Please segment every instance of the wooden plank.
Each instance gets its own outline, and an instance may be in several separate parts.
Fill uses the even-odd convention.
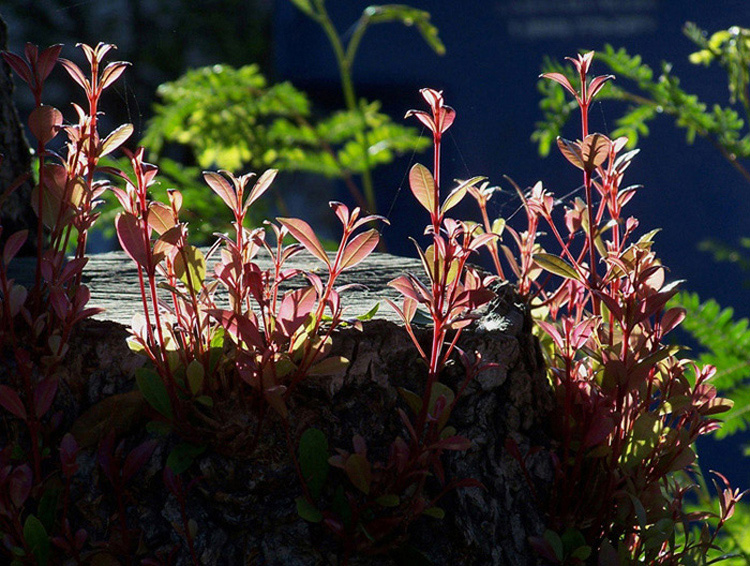
[[[102,307],[107,311],[93,318],[129,325],[134,314],[142,311],[137,271],[134,262],[121,251],[92,255],[84,270],[84,281],[92,294],[89,306]],[[374,253],[363,262],[342,274],[337,281],[337,285],[355,284],[359,286],[346,292],[342,298],[347,307],[346,316],[356,316],[368,312],[377,302],[381,303],[376,318],[394,321],[399,320],[384,298],[399,301],[400,295],[386,285],[389,281],[407,271],[417,274],[421,273],[422,268],[419,260],[380,253]],[[10,265],[10,276],[29,288],[33,285],[35,258],[17,258]],[[304,252],[295,256],[288,266],[321,272],[321,262]],[[257,262],[262,269],[269,268],[272,262],[266,257],[260,257]],[[226,293],[220,286],[219,299],[226,298]],[[209,261],[209,272],[215,262]]]

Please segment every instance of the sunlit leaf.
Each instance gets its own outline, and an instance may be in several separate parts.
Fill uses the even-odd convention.
[[[120,126],[109,134],[102,143],[100,155],[101,156],[107,155],[121,146],[132,134],[134,130],[133,125],[128,123]]]
[[[292,236],[298,240],[311,254],[321,260],[328,266],[330,266],[330,261],[320,242],[309,224],[302,220],[294,218],[277,218],[278,222],[287,228]]]
[[[533,260],[541,267],[552,273],[569,279],[580,280],[579,274],[576,271],[571,265],[561,258],[552,254],[544,253],[537,253],[532,256]]]
[[[195,292],[199,292],[205,279],[206,271],[206,261],[203,253],[196,247],[188,244],[177,253],[174,258],[174,269],[177,276],[187,287]]]
[[[412,192],[417,200],[426,210],[432,214],[436,210],[435,195],[435,183],[431,173],[426,167],[417,162],[411,169],[409,173],[409,181]]]

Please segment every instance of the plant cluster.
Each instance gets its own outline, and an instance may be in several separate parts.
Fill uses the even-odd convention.
[[[688,57],[692,64],[704,66],[717,65],[726,73],[729,100],[725,103],[712,105],[682,88],[669,63],[663,63],[658,73],[644,63],[641,57],[607,45],[595,58],[618,76],[617,84],[608,84],[599,96],[627,103],[627,108],[617,121],[613,136],[627,136],[629,148],[634,146],[640,137],[650,135],[650,122],[660,115],[672,117],[676,126],[686,130],[688,143],[692,144],[697,136],[711,143],[744,180],[750,182],[746,161],[750,156],[750,135],[747,129],[750,112],[748,77],[750,66],[750,31],[737,25],[709,34],[692,23],[686,23],[684,33],[699,49]],[[722,418],[727,424],[716,432],[718,439],[747,429],[750,403],[750,389],[748,385],[747,356],[742,346],[748,339],[745,320],[735,320],[731,309],[722,309],[712,300],[702,301],[694,294],[680,291],[668,305],[683,307],[686,311],[686,323],[682,326],[701,346],[699,363],[715,365],[717,370],[713,383],[720,393],[734,400],[734,406]],[[557,82],[540,81],[539,88],[543,95],[540,105],[546,118],[537,124],[533,137],[539,144],[540,154],[547,155],[552,142],[569,120],[576,105],[566,100],[564,90]],[[701,242],[698,248],[710,253],[715,261],[733,263],[745,273],[750,265],[747,258],[748,238],[741,238],[738,245],[711,239]],[[742,548],[745,558],[737,560],[736,564],[750,564],[750,541],[738,545],[732,542],[743,538],[742,529],[735,531],[730,524],[720,540],[733,548]],[[571,80],[572,74],[549,59],[545,64],[545,71],[564,73]]]
[[[111,86],[129,65],[120,61],[103,64],[111,45],[81,46],[91,69],[87,75],[73,62],[59,58],[60,44],[41,50],[28,43],[23,57],[5,52],[2,57],[30,89],[36,103],[27,123],[37,142],[38,177],[31,195],[31,204],[39,218],[34,284],[28,289],[8,278],[8,266],[28,236],[26,229],[7,237],[0,269],[0,354],[3,364],[0,406],[12,416],[13,426],[3,429],[0,456],[0,525],[2,533],[2,553],[14,564],[47,564],[54,552],[63,551],[80,562],[88,533],[84,528],[74,532],[68,520],[71,480],[76,471],[77,441],[63,429],[65,415],[53,407],[60,387],[59,370],[69,350],[69,340],[76,324],[102,310],[87,305],[91,293],[82,281],[88,234],[99,215],[96,209],[107,184],[98,178],[99,161],[126,141],[134,129],[128,123],[101,137],[98,124],[101,113],[99,103],[103,91]],[[61,111],[42,102],[45,81],[58,61],[85,94],[86,106],[73,105],[77,120],[65,125]],[[131,451],[117,480],[111,458],[101,456],[102,465],[121,499],[125,483],[138,471],[147,448]],[[56,151],[49,146],[61,132],[65,138]],[[24,181],[22,177],[4,192],[3,199]],[[127,530],[121,513],[123,542]]]
[[[126,62],[102,63],[112,45],[93,47],[81,46],[92,68],[88,76],[68,60],[60,63],[86,94],[88,109],[75,106],[78,122],[64,125],[61,112],[41,104],[42,85],[58,58],[60,47],[26,49],[26,61],[10,53],[3,56],[31,88],[37,102],[29,126],[39,142],[39,178],[33,197],[40,220],[36,283],[30,293],[7,278],[7,267],[26,234],[9,237],[0,271],[4,373],[0,402],[12,426],[2,433],[7,445],[0,453],[0,551],[16,565],[141,559],[144,564],[174,563],[179,546],[168,557],[144,557],[138,529],[127,521],[135,478],[154,457],[159,440],[149,439],[134,446],[110,430],[99,443],[95,460],[112,509],[104,530],[76,524],[70,507],[82,448],[63,425],[65,414],[52,412],[70,337],[75,325],[98,310],[86,307],[88,292],[81,282],[88,231],[97,219],[95,208],[104,189],[112,190],[122,208],[114,223],[121,246],[136,265],[143,312],[133,318],[129,345],[151,362],[136,372],[136,386],[153,410],[149,431],[173,431],[180,440],[165,461],[162,478],[180,508],[177,529],[193,564],[199,564],[195,541],[197,523],[188,516],[186,500],[200,478],[188,477],[193,460],[207,449],[252,455],[266,426],[279,425],[286,435],[288,458],[301,481],[295,506],[301,518],[320,525],[340,541],[344,563],[355,553],[382,554],[401,548],[414,521],[423,516],[443,517],[440,499],[455,488],[480,485],[473,478],[447,478],[442,459],[445,452],[465,452],[472,444],[450,427],[450,416],[472,379],[491,364],[460,348],[460,337],[494,295],[489,286],[504,275],[499,251],[519,280],[518,288],[536,310],[548,356],[550,382],[559,403],[553,418],[555,480],[546,503],[549,530],[532,544],[541,557],[560,564],[582,564],[595,555],[602,564],[702,563],[742,496],[723,480],[716,530],[706,527],[707,512],[687,514],[682,506],[688,489],[676,476],[694,462],[693,441],[720,426],[714,416],[730,407],[709,382],[714,368],[690,366],[663,338],[684,319],[684,310],[666,307],[677,286],[665,283],[665,270],[651,250],[653,232],[634,240],[638,222],[621,214],[635,190],[619,186],[634,152],[623,152],[626,141],[588,132],[588,106],[610,77],[587,78],[593,53],[574,59],[580,85],[577,90],[563,74],[547,75],[574,95],[582,113],[582,140],[557,142],[566,159],[582,170],[586,197],[565,210],[560,230],[554,198],[539,184],[523,197],[528,224],[523,232],[489,220],[486,207],[493,190],[479,177],[460,182],[445,197],[441,193],[441,142],[456,115],[436,90],[421,91],[431,111],[410,111],[433,135],[433,169],[416,163],[409,172],[410,190],[430,219],[425,231],[430,245],[417,249],[425,274],[403,274],[389,284],[404,297],[400,305],[391,301],[427,370],[424,386],[419,393],[402,388],[401,434],[392,440],[383,459],[359,433],[345,449],[318,429],[307,427],[297,439],[293,399],[306,379],[339,371],[348,361],[331,353],[335,331],[347,323],[341,273],[367,259],[381,239],[376,224],[387,220],[335,202],[330,205],[341,226],[341,237],[334,251],[326,251],[312,227],[300,218],[279,218],[259,228],[247,228],[247,214],[272,185],[275,169],[259,176],[205,171],[204,182],[230,210],[234,226],[205,253],[189,242],[181,191],[169,189],[167,203],[152,199],[158,168],[144,160],[144,149],[123,150],[131,164],[128,171],[100,164],[101,157],[122,146],[133,130],[126,124],[102,139],[97,128],[101,93],[125,71]],[[447,214],[469,194],[479,203],[483,223],[461,222]],[[466,373],[455,390],[441,381],[444,368],[459,354]],[[471,255],[487,249],[498,273],[490,277],[468,263]],[[305,251],[321,265],[321,271],[296,268],[289,260]],[[429,344],[419,338],[413,324],[418,311],[427,312]],[[542,222],[548,226],[560,255],[543,251]],[[68,138],[62,153],[46,147],[62,129]],[[521,251],[518,261],[500,238],[507,231]],[[236,426],[228,416],[240,412],[256,426]],[[525,467],[525,457],[511,441],[505,448]],[[272,265],[263,269],[257,259],[265,253]],[[696,536],[689,528],[696,521],[705,526]],[[70,241],[75,255],[64,259]]]
[[[521,265],[533,264],[537,269],[525,270],[513,264],[533,307],[546,345],[550,379],[558,401],[552,429],[559,448],[556,453],[556,481],[549,500],[549,530],[533,543],[541,555],[558,564],[577,564],[598,556],[599,563],[700,564],[712,547],[719,529],[732,514],[739,495],[728,486],[721,492],[721,510],[716,531],[705,529],[695,537],[689,526],[690,519],[706,519],[709,514],[687,515],[682,503],[690,487],[679,482],[677,474],[696,460],[691,446],[698,437],[719,428],[715,415],[731,408],[731,401],[719,398],[710,380],[716,369],[711,366],[698,367],[677,356],[680,347],[670,346],[664,339],[684,318],[684,309],[666,306],[677,291],[677,283],[665,283],[665,270],[651,249],[654,231],[635,239],[637,219],[623,216],[623,208],[634,195],[635,187],[621,187],[623,176],[636,152],[624,152],[628,140],[589,132],[588,112],[592,102],[612,77],[607,75],[588,78],[594,54],[590,52],[572,59],[575,80],[560,72],[545,73],[544,78],[558,84],[573,97],[581,115],[581,140],[556,139],[558,147],[569,162],[582,171],[585,196],[564,209],[560,224],[554,197],[539,184],[523,199],[528,219],[527,232],[513,235],[520,247]],[[541,224],[546,223],[559,254],[545,252],[538,237]]]

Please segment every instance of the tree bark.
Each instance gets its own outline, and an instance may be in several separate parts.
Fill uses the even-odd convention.
[[[14,87],[9,66],[2,60],[0,64],[0,153],[3,157],[0,167],[0,195],[24,174],[29,174],[29,179],[16,189],[4,203],[0,209],[0,224],[3,228],[0,237],[0,247],[10,235],[21,229],[29,229],[29,237],[20,254],[27,255],[35,254],[36,230],[36,216],[30,205],[30,197],[33,184],[31,180],[31,154],[18,113],[13,102]],[[6,51],[8,37],[6,25],[0,14],[0,51]]]

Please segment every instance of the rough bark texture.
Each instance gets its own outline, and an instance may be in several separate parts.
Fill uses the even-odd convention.
[[[499,286],[498,295],[476,328],[467,332],[460,346],[468,352],[480,351],[484,361],[498,364],[471,383],[451,418],[451,424],[474,443],[470,451],[445,458],[446,472],[449,478],[475,478],[487,489],[465,488],[450,493],[440,504],[446,511],[445,519],[419,518],[409,530],[409,543],[437,565],[525,566],[537,563],[527,537],[543,533],[542,502],[553,475],[546,434],[546,416],[554,402],[547,384],[536,339],[530,333],[530,319],[509,286]],[[285,432],[275,413],[266,419],[258,449],[247,453],[258,420],[244,408],[230,401],[213,408],[201,439],[210,447],[195,461],[189,475],[203,477],[187,499],[187,515],[198,523],[195,545],[201,563],[228,565],[309,566],[342,564],[339,545],[322,527],[300,520],[293,500],[302,493],[288,452]],[[305,380],[290,404],[292,436],[297,439],[311,425],[325,431],[331,446],[351,450],[353,434],[366,437],[369,454],[382,456],[395,436],[406,436],[395,409],[405,406],[396,389],[397,385],[420,392],[426,373],[405,331],[389,320],[365,322],[363,332],[348,328],[335,335],[335,351],[352,361],[339,375]],[[127,329],[114,321],[97,320],[85,322],[77,332],[63,374],[65,387],[55,403],[80,443],[92,449],[112,426],[133,446],[145,439],[149,408],[138,392],[134,392],[133,374],[144,360],[126,349]],[[180,549],[180,564],[189,564],[177,501],[165,490],[160,472],[177,437],[170,434],[159,446],[132,486],[133,503],[128,509],[128,525],[140,528],[145,549],[168,552],[176,544]],[[94,526],[90,535],[101,538],[113,528],[107,521],[116,508],[98,468],[94,450],[86,450],[80,458],[81,468],[74,485],[75,517]],[[416,269],[415,262],[378,254],[370,264],[366,305],[384,292],[378,281],[390,279],[405,268]],[[515,439],[524,454],[532,447],[543,447],[525,462],[534,485],[531,489],[518,464],[504,448],[507,437]],[[353,556],[348,563],[353,566],[417,565],[414,559],[385,556]],[[442,379],[455,389],[464,373],[456,363]],[[110,297],[123,299],[117,286],[109,286]],[[128,300],[131,312],[139,308],[138,301]],[[96,273],[99,258],[93,257],[90,268]],[[110,255],[105,260],[111,268],[117,261]]]
[[[21,176],[31,172],[31,154],[13,100],[14,87],[11,78],[11,68],[0,58],[0,153],[3,157],[0,167],[0,195]],[[36,216],[29,205],[32,186],[31,181],[25,181],[4,203],[0,212],[0,224],[4,228],[0,237],[0,246],[12,233],[25,228],[29,228],[29,238],[21,253],[26,255],[34,253],[36,237]],[[7,27],[0,14],[0,51],[7,50]]]

